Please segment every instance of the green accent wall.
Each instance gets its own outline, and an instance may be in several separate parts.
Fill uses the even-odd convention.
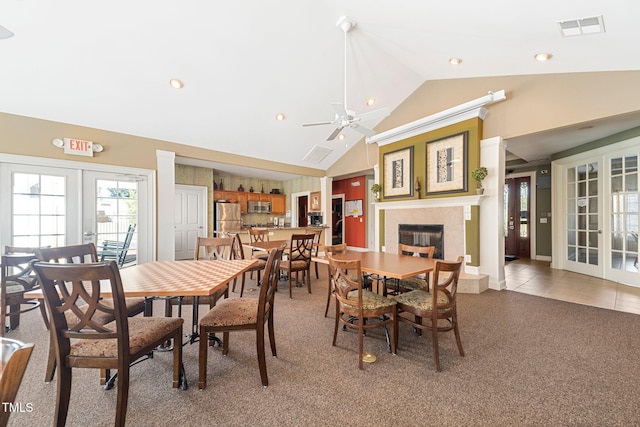
[[[479,118],[473,118],[459,123],[412,137],[380,147],[379,152],[379,159],[381,180],[380,184],[384,187],[385,178],[384,173],[384,155],[408,147],[413,147],[413,176],[411,180],[411,188],[414,189],[416,178],[419,180],[421,188],[419,197],[398,197],[388,198],[387,201],[396,200],[407,200],[417,198],[425,198],[454,197],[475,194],[476,184],[469,172],[480,165],[480,142],[482,135],[482,129],[483,121]],[[467,149],[467,191],[446,194],[426,195],[427,159],[427,143],[458,134],[464,132],[468,132]],[[380,198],[384,202],[384,188]]]
[[[466,242],[465,253],[471,256],[471,261],[466,263],[466,265],[473,266],[480,266],[480,206],[471,206],[471,219],[465,221],[465,226]]]

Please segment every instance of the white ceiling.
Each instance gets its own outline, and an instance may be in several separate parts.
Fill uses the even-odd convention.
[[[640,3],[636,0],[541,0],[533,2],[459,0],[439,2],[419,0],[280,0],[268,3],[262,0],[213,1],[125,0],[3,0],[0,4],[0,24],[16,34],[0,42],[0,111],[9,113],[75,124],[326,170],[362,137],[349,128],[344,141],[325,142],[333,126],[301,127],[302,123],[333,120],[332,103],[343,99],[343,32],[334,25],[346,14],[358,24],[349,35],[348,60],[349,108],[358,113],[385,106],[395,108],[426,80],[489,76],[640,69],[640,34],[637,30]],[[557,21],[600,15],[604,18],[606,33],[566,38],[561,37]],[[314,145],[333,148],[333,152],[319,164],[302,161]],[[554,60],[542,64],[533,60],[534,53],[551,52]],[[571,133],[571,144],[585,142],[589,132]],[[181,91],[169,87],[170,78],[180,78],[186,85]],[[463,58],[463,64],[453,67],[447,62],[450,57]],[[365,100],[373,95],[378,103],[367,108]],[[274,118],[281,111],[288,118],[280,123]],[[536,156],[546,155],[538,139]],[[639,123],[635,121],[615,124],[628,128]],[[508,143],[517,153],[518,139]],[[551,148],[558,152],[556,140]],[[362,123],[373,128],[377,123]]]

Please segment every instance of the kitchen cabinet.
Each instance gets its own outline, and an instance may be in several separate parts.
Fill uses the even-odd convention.
[[[309,204],[309,211],[320,211],[321,209],[321,192],[312,192],[310,193]]]
[[[241,213],[247,213],[247,209],[248,193],[244,192],[236,192],[237,203],[239,203],[241,207]]]
[[[248,197],[247,200],[250,201],[256,201],[267,202],[271,201],[271,194],[263,193],[259,193],[253,192],[255,193],[248,193]]]
[[[282,194],[270,194],[271,202],[271,214],[286,214],[286,196]]]

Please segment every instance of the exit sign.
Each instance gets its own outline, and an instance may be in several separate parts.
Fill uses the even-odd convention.
[[[67,138],[64,138],[64,153],[66,154],[86,156],[93,157],[93,142],[91,141]]]

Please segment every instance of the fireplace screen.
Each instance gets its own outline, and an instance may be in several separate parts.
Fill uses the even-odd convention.
[[[444,225],[440,224],[399,224],[399,243],[414,246],[419,246],[423,247],[430,246],[435,246],[434,258],[439,259],[444,259],[444,240],[443,235],[444,229]]]

